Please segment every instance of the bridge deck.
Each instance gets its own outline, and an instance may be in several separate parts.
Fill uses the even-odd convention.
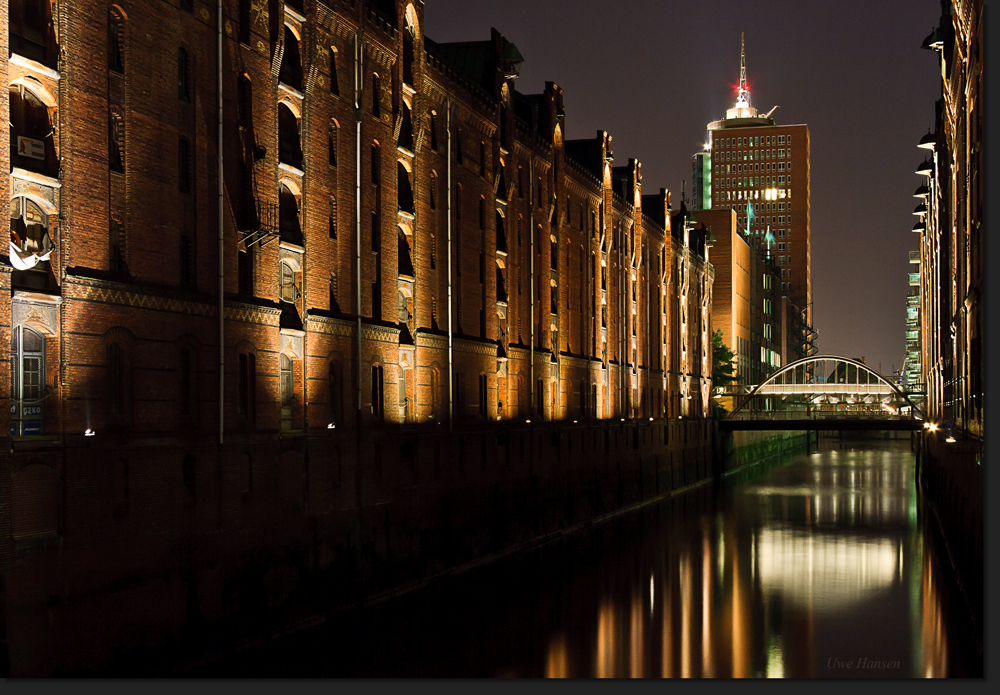
[[[820,418],[812,419],[802,418],[790,419],[786,418],[746,419],[722,419],[719,424],[721,431],[750,430],[799,430],[822,431],[843,430],[865,431],[908,430],[914,431],[922,429],[924,422],[914,419],[886,419]]]

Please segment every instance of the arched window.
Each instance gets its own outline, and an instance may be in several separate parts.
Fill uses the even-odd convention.
[[[437,151],[438,147],[437,132],[437,115],[435,111],[431,111],[430,116],[430,143],[432,151]]]
[[[302,67],[301,63],[298,38],[289,26],[285,24],[284,37],[284,51],[279,72],[279,81],[301,92],[302,86]]]
[[[52,128],[47,107],[31,90],[20,84],[10,86],[9,92],[10,102],[10,140],[11,164],[29,170],[54,175],[57,169],[57,164],[52,136]]]
[[[189,63],[187,51],[182,46],[178,50],[178,59],[177,63],[178,73],[178,97],[183,101],[190,101],[189,86]]]
[[[505,221],[503,216],[498,210],[495,215],[496,235],[496,243],[498,251],[507,252],[507,243],[505,227]]]
[[[299,137],[298,119],[286,103],[280,103],[279,108],[279,161],[298,169],[302,169],[302,155]]]
[[[381,94],[381,82],[379,74],[374,74],[372,78],[372,115],[379,119],[381,112],[380,106]]]
[[[124,50],[124,19],[118,8],[113,7],[109,9],[108,20],[108,33],[107,37],[108,49],[108,66],[110,70],[123,74],[125,69]]]
[[[300,224],[298,203],[295,196],[287,186],[281,184],[279,196],[279,224],[281,240],[301,246],[302,242],[302,236]]]
[[[413,266],[410,245],[410,241],[408,236],[401,227],[398,227],[398,275],[415,276],[415,272]]]

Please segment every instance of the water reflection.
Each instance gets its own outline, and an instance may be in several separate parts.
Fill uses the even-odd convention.
[[[941,575],[939,552],[925,535],[917,509],[912,453],[905,447],[880,451],[824,451],[796,459],[716,496],[705,488],[663,505],[600,525],[589,533],[574,534],[502,568],[489,569],[432,592],[365,613],[355,624],[340,620],[323,635],[304,636],[279,659],[253,658],[216,670],[221,674],[356,676],[500,676],[565,678],[926,677],[981,674],[981,667]],[[331,651],[343,658],[330,662]]]

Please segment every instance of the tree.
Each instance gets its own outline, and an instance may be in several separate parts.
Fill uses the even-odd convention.
[[[713,364],[712,371],[712,390],[738,382],[738,377],[734,374],[735,368],[733,363],[734,353],[723,341],[721,329],[713,332],[712,345]],[[713,402],[719,410],[725,410],[714,399]]]

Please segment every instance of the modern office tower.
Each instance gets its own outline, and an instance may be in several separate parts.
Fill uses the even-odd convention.
[[[777,107],[762,115],[751,105],[750,92],[746,77],[745,52],[741,45],[741,66],[735,106],[727,110],[726,117],[707,124],[711,143],[712,209],[730,209],[736,211],[738,227],[751,243],[761,247],[768,246],[769,232],[774,242],[773,252],[780,272],[780,292],[789,298],[799,325],[793,328],[797,345],[793,346],[790,358],[812,354],[815,335],[813,329],[810,241],[810,133],[806,124],[780,125],[771,117]]]

